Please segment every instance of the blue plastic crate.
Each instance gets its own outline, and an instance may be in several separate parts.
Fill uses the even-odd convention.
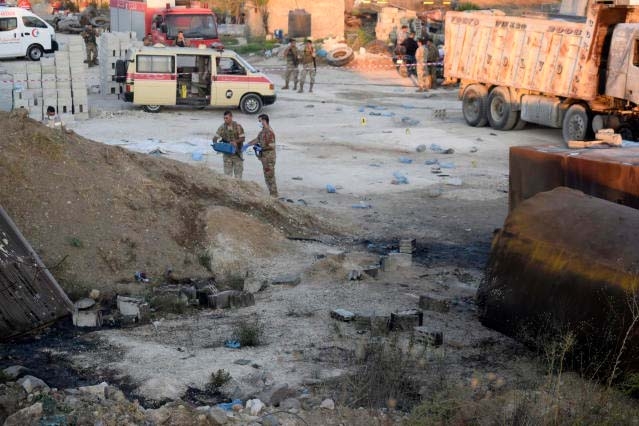
[[[219,152],[226,154],[235,154],[236,152],[235,147],[229,143],[223,142],[219,142],[217,143],[212,143],[211,145],[214,151]]]

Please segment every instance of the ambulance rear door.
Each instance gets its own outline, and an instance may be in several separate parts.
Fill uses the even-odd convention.
[[[138,53],[135,58],[135,72],[133,76],[134,88],[134,103],[144,105],[175,105],[176,101],[177,84],[176,73],[176,62],[175,55],[144,53]]]
[[[249,81],[247,69],[235,57],[223,55],[216,59],[216,74],[212,85],[211,94],[211,104],[217,106],[238,106],[243,95],[248,91],[249,85]]]
[[[18,28],[18,21],[19,17],[13,11],[0,9],[0,57],[7,58],[12,57],[25,56],[25,49],[22,47],[20,31]]]

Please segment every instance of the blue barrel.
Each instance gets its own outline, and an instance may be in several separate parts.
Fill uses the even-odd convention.
[[[277,29],[275,30],[274,31],[274,37],[281,42],[283,41],[284,33],[282,29]]]

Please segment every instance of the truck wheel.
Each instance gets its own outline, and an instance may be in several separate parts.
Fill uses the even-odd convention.
[[[510,95],[508,89],[503,87],[495,87],[491,92],[488,98],[488,108],[487,112],[489,124],[493,129],[500,130],[511,130],[516,125],[518,117],[517,111],[512,111]]]
[[[590,129],[590,118],[587,110],[583,105],[575,104],[570,106],[564,117],[562,125],[562,135],[563,139],[566,143],[570,140],[583,141],[588,139],[592,136],[592,132]]]
[[[636,141],[635,133],[630,125],[626,124],[622,124],[618,129],[617,132],[621,135],[623,140],[634,141]]]
[[[247,114],[255,114],[261,111],[263,103],[261,99],[258,95],[254,94],[247,94],[241,99],[240,103],[240,107],[241,111]]]
[[[481,85],[475,84],[467,87],[462,98],[462,111],[465,120],[469,126],[478,127],[484,127],[488,121],[486,116],[487,98],[487,89]]]
[[[30,60],[35,61],[39,61],[43,55],[43,49],[41,46],[37,45],[33,45],[28,48],[27,52],[27,56]]]
[[[517,121],[514,127],[513,126],[513,130],[523,130],[526,126],[528,123],[528,122],[522,119],[520,113],[521,112],[517,112]]]
[[[143,107],[144,111],[151,113],[157,113],[161,110],[161,106],[159,105],[144,105]]]

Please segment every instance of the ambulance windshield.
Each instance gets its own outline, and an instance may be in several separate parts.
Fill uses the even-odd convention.
[[[169,39],[175,39],[177,35],[178,31],[183,31],[186,39],[216,39],[218,36],[215,20],[213,15],[193,14],[195,15],[184,14],[179,15],[166,15],[165,20],[167,31],[167,35]]]

